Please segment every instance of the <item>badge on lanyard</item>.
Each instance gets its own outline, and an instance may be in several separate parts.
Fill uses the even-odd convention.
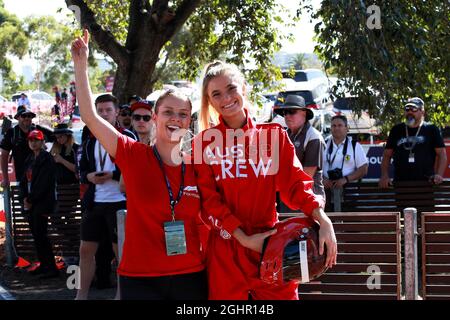
[[[173,221],[169,222],[165,222],[164,227],[166,247],[166,252],[168,256],[178,255],[187,253],[186,246],[186,241],[185,230],[183,221]]]
[[[165,222],[164,225],[165,242],[166,246],[166,252],[168,256],[178,255],[187,253],[186,244],[186,239],[184,223],[183,221],[175,221],[175,207],[181,199],[183,194],[184,184],[185,163],[182,161],[181,168],[181,183],[177,198],[178,199],[174,199],[173,192],[169,180],[164,169],[163,163],[160,155],[155,146],[153,146],[153,150],[165,178],[166,186],[168,191],[172,218],[172,222]]]
[[[409,155],[408,162],[411,163],[415,163],[415,160],[414,153],[409,153]]]

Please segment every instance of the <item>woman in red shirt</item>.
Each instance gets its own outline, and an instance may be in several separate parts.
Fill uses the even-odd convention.
[[[324,253],[324,245],[327,250],[326,264],[331,268],[336,262],[337,245],[333,227],[330,220],[323,211],[324,199],[312,192],[312,179],[304,172],[295,154],[295,150],[283,128],[277,124],[255,124],[249,115],[248,106],[245,97],[245,79],[236,66],[217,61],[208,65],[203,79],[200,124],[204,129],[194,140],[194,160],[197,180],[201,195],[203,220],[209,222],[213,229],[209,237],[206,256],[210,299],[234,299],[245,300],[250,296],[254,299],[298,299],[297,285],[294,281],[282,286],[268,285],[259,279],[258,270],[264,239],[276,232],[272,229],[278,220],[275,206],[276,191],[280,192],[281,200],[295,210],[299,209],[320,223],[320,253]]]
[[[123,252],[118,270],[121,299],[207,299],[207,286],[198,231],[200,201],[193,166],[180,150],[180,141],[190,124],[192,107],[189,99],[176,91],[168,91],[156,101],[155,112],[152,117],[156,125],[156,144],[152,146],[137,142],[121,134],[95,112],[87,74],[87,62],[89,34],[85,29],[83,38],[77,38],[72,44],[72,51],[81,117],[88,127],[121,169],[127,192],[127,212]]]

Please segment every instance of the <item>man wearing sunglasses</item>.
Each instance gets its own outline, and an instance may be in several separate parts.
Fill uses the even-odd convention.
[[[288,128],[287,132],[291,141],[295,145],[296,154],[302,165],[305,172],[313,178],[314,182],[313,190],[315,194],[322,195],[325,199],[325,194],[322,175],[322,154],[325,147],[325,142],[319,131],[316,130],[309,122],[314,116],[313,111],[307,106],[303,97],[298,95],[288,95],[285,99],[284,104],[274,108],[274,112],[283,117]]]
[[[144,100],[139,101],[135,102],[131,105],[132,119],[132,125],[137,135],[138,141],[148,145],[152,145],[155,134],[154,129],[152,118],[152,105],[148,101]]]
[[[35,129],[41,130],[44,134],[46,141],[53,141],[53,136],[52,131],[42,127],[33,124],[32,120],[36,115],[25,105],[21,105],[17,108],[17,112],[14,118],[18,120],[18,124],[12,128],[7,130],[3,139],[0,144],[1,152],[1,167],[3,178],[1,185],[3,188],[8,187],[10,183],[8,173],[8,163],[10,159],[10,152],[12,155],[15,171],[16,181],[20,181],[25,169],[25,161],[28,156],[32,154],[32,152],[28,145],[27,139],[29,132]]]
[[[117,119],[121,128],[133,131],[132,123],[131,118],[131,113],[130,106],[126,104],[119,107],[119,111]]]
[[[443,180],[443,176],[447,163],[447,157],[445,149],[445,145],[439,129],[434,125],[424,122],[425,109],[423,100],[417,97],[408,100],[404,107],[405,123],[398,124],[391,129],[383,155],[383,159],[381,165],[381,177],[379,183],[380,188],[387,188],[391,182],[389,176],[389,165],[392,157],[394,166],[394,181],[413,181],[428,180],[433,183],[440,184]]]

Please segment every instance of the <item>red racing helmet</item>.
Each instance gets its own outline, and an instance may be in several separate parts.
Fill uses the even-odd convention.
[[[277,233],[265,239],[259,271],[260,277],[264,282],[281,285],[292,280],[301,283],[306,283],[322,275],[328,269],[325,265],[326,259],[326,246],[323,255],[319,255],[319,226],[316,222],[309,218],[304,218],[297,217],[284,220],[276,224]]]

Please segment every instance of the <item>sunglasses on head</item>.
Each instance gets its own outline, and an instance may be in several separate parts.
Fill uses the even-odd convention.
[[[280,111],[280,115],[284,117],[284,116],[289,115],[293,115],[297,113],[297,109],[285,109],[287,110],[282,110]]]
[[[136,121],[140,121],[141,119],[146,122],[150,121],[151,119],[151,115],[142,115],[134,114],[132,117],[132,119]]]
[[[20,117],[26,119],[24,118],[29,118],[30,119],[34,117],[32,114],[23,114],[21,115],[20,116]]]
[[[404,110],[406,111],[404,112],[410,112],[408,111],[417,112],[418,110],[418,108],[413,106],[406,106]]]

